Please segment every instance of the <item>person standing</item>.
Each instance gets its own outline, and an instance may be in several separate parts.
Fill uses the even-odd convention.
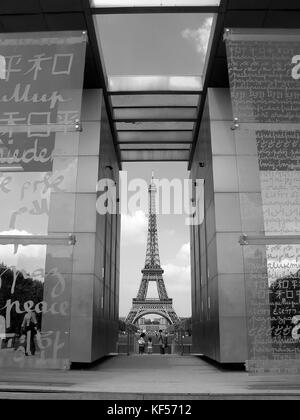
[[[165,354],[164,342],[164,338],[162,334],[162,330],[159,330],[158,342],[160,346],[160,354]]]
[[[21,329],[26,338],[25,356],[31,355],[34,356],[36,351],[35,340],[35,336],[37,333],[37,320],[35,312],[31,310],[28,310],[24,316],[23,321],[21,327]]]
[[[139,341],[138,339],[139,350],[139,354],[144,354],[145,348],[145,338],[144,340],[145,335],[143,332],[140,336]]]
[[[152,339],[150,336],[148,339],[148,354],[152,354],[153,352],[153,346]]]
[[[168,353],[169,351],[168,335],[168,334],[166,331],[163,338],[164,348],[164,354]]]

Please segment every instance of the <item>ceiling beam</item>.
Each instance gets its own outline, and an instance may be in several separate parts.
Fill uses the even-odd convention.
[[[108,91],[109,96],[113,96],[120,95],[118,96],[139,95],[200,95],[202,94],[202,90],[167,90],[142,90],[138,91]]]
[[[209,53],[208,63],[203,86],[203,92],[200,98],[198,109],[198,116],[197,121],[195,125],[193,137],[193,143],[191,148],[188,166],[188,170],[190,170],[192,163],[198,139],[204,108],[206,100],[207,92],[211,75],[214,60],[217,54],[219,43],[223,34],[226,13],[228,4],[228,0],[221,0],[214,33],[213,38],[211,50]]]
[[[101,47],[98,43],[93,17],[91,12],[89,0],[82,0],[84,8],[84,13],[88,34],[88,39],[90,43],[93,56],[98,75],[100,79],[100,84],[103,91],[103,95],[105,103],[109,124],[111,130],[113,142],[118,161],[119,169],[122,167],[121,162],[121,155],[117,139],[117,132],[114,123],[113,118],[113,114],[111,101],[107,91],[107,77],[105,72],[104,61],[102,58]]]
[[[95,7],[91,8],[91,12],[95,15],[114,14],[136,14],[159,13],[204,13],[209,14],[218,13],[219,6],[133,6],[129,7]]]
[[[117,123],[121,122],[126,123],[146,122],[193,122],[197,121],[196,117],[194,118],[156,118],[158,119],[152,118],[119,118],[113,120]]]
[[[170,141],[162,140],[152,140],[154,141],[146,140],[140,140],[136,141],[120,141],[119,143],[121,149],[123,144],[134,144],[132,145],[141,144],[192,144],[192,142],[191,141],[181,140],[173,140],[175,141],[168,140]]]

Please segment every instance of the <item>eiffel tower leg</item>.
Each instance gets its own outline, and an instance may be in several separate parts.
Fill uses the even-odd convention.
[[[146,298],[148,289],[148,279],[143,276],[138,293],[137,298],[142,300]]]
[[[127,317],[125,321],[127,323],[133,324],[133,322],[137,314],[137,310],[136,309],[132,308]]]

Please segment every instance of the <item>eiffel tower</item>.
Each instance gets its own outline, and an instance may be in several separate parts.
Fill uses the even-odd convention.
[[[139,319],[148,314],[157,314],[166,319],[171,324],[175,324],[180,321],[173,308],[173,301],[168,296],[164,282],[163,277],[164,272],[160,265],[160,261],[158,243],[156,204],[156,194],[157,190],[154,181],[154,177],[152,172],[152,179],[148,189],[149,195],[149,207],[148,230],[147,247],[145,265],[144,269],[142,271],[142,278],[138,293],[136,298],[133,298],[133,302],[131,310],[126,319],[127,323],[135,324]],[[159,299],[147,299],[148,286],[150,281],[156,282]]]

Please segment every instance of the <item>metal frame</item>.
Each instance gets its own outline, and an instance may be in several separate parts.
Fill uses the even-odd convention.
[[[76,245],[76,236],[73,234],[69,234],[69,236],[61,235],[54,235],[0,235],[0,245],[21,245],[25,246],[30,245]]]
[[[82,125],[81,121],[77,120],[73,123],[67,124],[54,123],[42,124],[12,124],[0,125],[0,132],[3,133],[38,133],[42,133],[75,132],[82,132]],[[0,145],[2,142],[0,138]]]
[[[221,37],[223,36],[223,29],[225,21],[225,16],[229,0],[221,0],[221,2],[217,14],[217,19],[215,27],[211,49],[211,51],[207,53],[208,55],[208,61],[205,74],[204,73],[203,92],[200,98],[198,109],[198,119],[194,130],[193,143],[190,154],[190,157],[188,165],[188,170],[192,169],[191,168],[194,155],[198,138],[201,123],[205,105],[210,78],[211,72]]]
[[[249,236],[246,234],[242,234],[239,239],[239,243],[241,246],[256,245],[285,245],[300,244],[300,235],[279,235],[257,236]]]
[[[121,148],[121,152],[126,151],[144,152],[162,151],[187,151],[190,149],[186,148],[177,148],[167,149],[158,147],[154,149],[152,148],[137,149],[133,147],[134,148],[124,148],[126,149]]]
[[[174,141],[158,141],[160,140],[153,141],[145,140],[135,141],[131,141],[127,140],[129,141],[120,141],[119,144],[121,149],[122,149],[122,145],[127,144],[134,144],[132,145],[141,144],[159,144],[157,145],[164,144],[190,144],[191,146],[192,142],[191,141],[187,141],[181,140],[183,141],[178,140]]]
[[[183,106],[177,105],[157,105],[159,106],[151,105],[147,106],[141,105],[143,106],[113,106],[113,110],[116,109],[179,109],[197,109],[197,107],[195,106],[181,105]]]
[[[117,138],[117,132],[115,127],[113,118],[112,113],[112,105],[108,93],[107,86],[108,86],[103,57],[101,50],[101,46],[98,41],[94,23],[92,11],[89,0],[81,0],[83,5],[86,24],[88,35],[88,39],[90,43],[93,57],[97,71],[99,76],[102,89],[108,118],[113,140],[113,142],[120,170],[122,169],[120,149],[119,148]]]
[[[108,91],[108,95],[111,96],[118,96],[124,95],[122,96],[135,95],[198,95],[198,96],[202,94],[202,89],[200,90],[147,90],[127,91]]]
[[[205,13],[209,14],[214,13],[218,13],[219,9],[219,6],[137,6],[129,6],[119,7],[92,7],[90,10],[93,15],[118,14],[138,14],[171,13]]]
[[[121,129],[117,131],[120,132],[155,132],[193,132],[193,130],[183,129],[165,129],[167,130],[157,129],[150,130],[146,129],[135,130],[125,129]]]
[[[117,123],[123,122],[122,123],[144,122],[193,122],[197,121],[197,118],[158,118],[156,119],[152,117],[148,118],[117,118],[113,120]]]

